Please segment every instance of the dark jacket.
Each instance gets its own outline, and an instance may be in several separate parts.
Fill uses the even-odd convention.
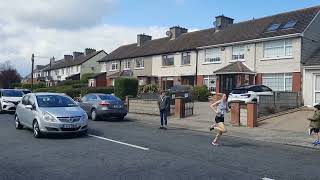
[[[311,128],[315,128],[320,129],[320,110],[316,110],[314,113],[314,115],[310,118],[307,119],[310,120],[310,126]]]
[[[165,96],[162,98],[159,96],[158,101],[158,106],[160,110],[168,110],[170,106],[170,101],[169,97]]]

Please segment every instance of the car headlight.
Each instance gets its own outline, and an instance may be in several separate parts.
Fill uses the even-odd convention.
[[[44,121],[49,122],[56,122],[55,116],[54,118],[53,116],[46,112],[44,114],[43,112],[43,117]]]
[[[85,112],[82,116],[82,120],[88,120],[88,117],[86,113]]]

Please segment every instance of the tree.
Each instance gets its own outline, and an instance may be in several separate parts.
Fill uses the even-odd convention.
[[[14,83],[19,83],[21,81],[21,77],[20,75],[15,68],[11,65],[9,61],[5,61],[4,63],[0,63],[0,88],[10,88],[12,87]]]

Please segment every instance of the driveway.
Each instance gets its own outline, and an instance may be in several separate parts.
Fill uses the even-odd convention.
[[[283,145],[232,137],[223,137],[223,146],[215,147],[210,144],[212,134],[197,132],[179,128],[170,128],[166,131],[158,129],[158,126],[131,121],[101,121],[88,123],[90,128],[88,137],[56,136],[37,139],[33,138],[30,130],[14,130],[13,115],[0,114],[0,147],[1,151],[0,162],[0,179],[56,179],[63,180],[78,179],[90,180],[99,179],[188,179],[242,179],[246,180],[267,178],[276,179],[320,179],[318,168],[320,158],[318,150]]]

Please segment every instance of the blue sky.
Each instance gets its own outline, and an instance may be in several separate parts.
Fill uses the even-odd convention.
[[[223,14],[226,16],[234,18],[236,22],[252,19],[253,17],[257,18],[283,12],[319,5],[320,1],[318,0],[267,0],[264,1],[260,0],[160,0],[120,0],[114,10],[111,11],[111,15],[104,19],[105,22],[109,24],[113,24],[129,26],[162,26],[169,27],[175,25],[179,25],[185,27],[199,29],[211,27],[213,19],[215,16]]]

